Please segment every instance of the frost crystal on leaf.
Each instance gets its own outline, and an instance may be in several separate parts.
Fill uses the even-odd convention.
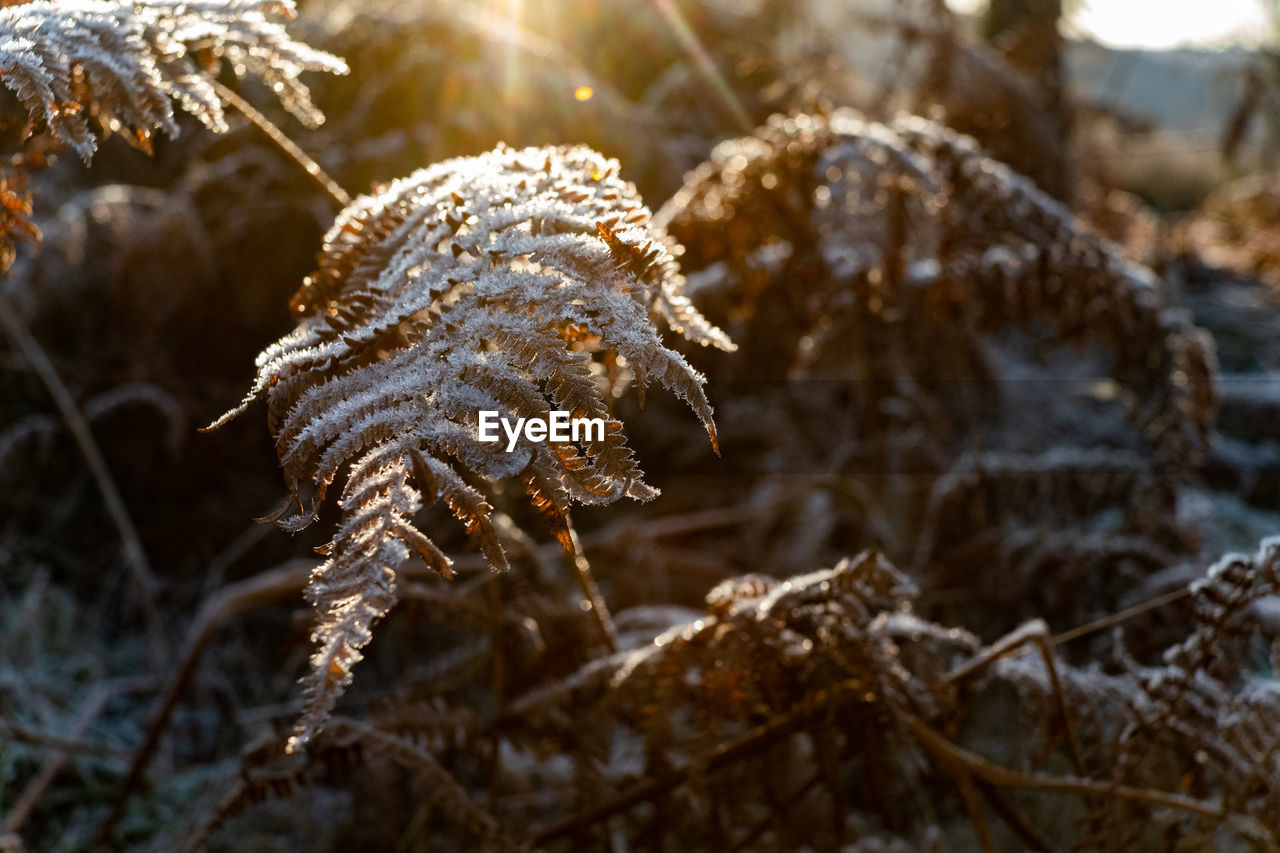
[[[600,504],[626,496],[645,501],[654,497],[608,404],[606,390],[628,370],[641,388],[653,380],[688,401],[715,444],[715,429],[701,378],[680,355],[664,346],[650,316],[656,311],[694,340],[733,346],[688,305],[670,249],[631,185],[616,177],[617,163],[582,147],[514,150],[501,147],[487,154],[440,163],[355,201],[338,218],[327,236],[319,267],[291,302],[300,326],[259,355],[257,381],[242,406],[219,419],[219,425],[265,394],[269,402],[269,423],[292,499],[274,515],[278,524],[293,531],[311,523],[337,474],[349,465],[338,530],[307,592],[320,613],[307,707],[290,748],[297,748],[319,729],[347,682],[375,621],[395,602],[395,569],[413,553],[447,577],[451,562],[411,521],[422,506],[440,497],[478,540],[490,565],[502,569],[506,561],[490,521],[491,507],[463,473],[492,479],[517,476],[563,546],[570,547],[565,515],[571,502]],[[504,417],[547,417],[551,409],[606,421],[604,437],[570,444],[520,440],[514,452],[478,439],[478,411],[496,410]]]
[[[142,0],[133,4],[90,0],[36,1],[0,10],[0,75],[31,115],[87,160],[96,150],[96,130],[121,131],[135,144],[147,148],[151,134],[158,129],[172,137],[178,134],[171,98],[213,131],[226,130],[221,103],[211,81],[223,59],[239,74],[249,73],[262,79],[292,113],[309,126],[324,121],[297,75],[306,70],[346,73],[343,60],[295,41],[268,16],[293,17],[293,0]]]

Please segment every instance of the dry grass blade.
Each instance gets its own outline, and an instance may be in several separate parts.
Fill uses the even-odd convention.
[[[351,203],[351,196],[309,156],[278,127],[237,93],[214,79],[211,83],[221,99],[239,112],[273,142],[279,148],[313,178],[339,207],[345,207]]]
[[[5,295],[0,294],[0,324],[12,344],[21,354],[46,387],[82,455],[97,486],[105,506],[121,538],[124,559],[134,586],[134,592],[146,617],[154,667],[160,668],[164,659],[164,639],[156,603],[156,582],[149,560],[131,516],[82,412],[43,348],[26,327],[16,307]]]

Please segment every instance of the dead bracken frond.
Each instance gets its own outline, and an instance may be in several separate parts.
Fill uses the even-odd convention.
[[[1274,724],[1280,701],[1274,680],[1250,673],[1246,661],[1262,647],[1275,648],[1278,627],[1271,615],[1280,590],[1280,537],[1262,541],[1254,555],[1227,554],[1188,587],[1194,628],[1186,638],[1165,650],[1160,666],[1141,668],[1131,662],[1128,675],[1132,685],[1118,737],[1112,779],[1119,784],[1154,785],[1159,776],[1157,755],[1182,757],[1183,785],[1189,791],[1220,791],[1226,809],[1234,814],[1229,832],[1269,848],[1280,840],[1280,823],[1274,807],[1280,792],[1280,770],[1275,759],[1280,749],[1280,732]],[[1110,836],[1097,846],[1109,850],[1125,849],[1126,839],[1140,840],[1142,829],[1153,816],[1160,825],[1172,823],[1168,815],[1136,814],[1132,802],[1098,802],[1093,815],[1094,825]],[[1206,845],[1219,828],[1215,822],[1200,822],[1199,826],[1183,828],[1188,837]]]
[[[1065,207],[983,152],[973,140],[915,115],[879,125],[844,109],[829,115],[776,116],[752,136],[721,143],[656,217],[689,251],[681,263],[690,271],[723,263],[728,280],[717,288],[728,301],[726,328],[742,344],[764,354],[765,367],[791,363],[795,373],[819,361],[866,379],[954,376],[956,356],[945,347],[919,347],[919,340],[1002,329],[1051,330],[1053,343],[1102,343],[1111,355],[1114,380],[1162,468],[1182,468],[1202,454],[1215,410],[1213,350],[1206,337],[1181,314],[1165,309],[1159,282],[1152,272],[1125,260],[1119,249],[1084,228]],[[825,344],[847,338],[861,343],[840,349]]]
[[[259,355],[257,380],[244,404],[215,423],[220,425],[261,395],[269,400],[269,423],[292,498],[273,518],[291,531],[311,523],[336,476],[349,464],[338,531],[307,593],[320,612],[307,709],[291,747],[296,748],[317,731],[346,684],[371,626],[395,601],[395,569],[414,553],[448,578],[451,562],[411,521],[424,505],[441,498],[476,538],[493,568],[505,568],[505,557],[490,520],[491,506],[463,476],[518,477],[566,550],[572,548],[566,513],[571,502],[603,504],[625,496],[646,502],[658,493],[646,483],[604,392],[626,369],[641,388],[655,380],[689,402],[715,443],[715,429],[700,375],[661,341],[650,314],[659,311],[693,336],[727,345],[684,301],[674,261],[632,186],[617,178],[617,163],[582,147],[514,150],[501,147],[483,156],[445,161],[355,201],[338,219],[326,239],[319,269],[293,298],[299,327]],[[547,417],[552,409],[606,421],[604,435],[564,444],[523,439],[512,449],[478,440],[478,413],[484,409],[515,417]]]
[[[145,0],[135,3],[100,2],[96,0],[36,1],[0,10],[0,78],[25,106],[32,119],[87,160],[96,150],[98,132],[118,132],[145,150],[154,131],[178,136],[172,99],[213,131],[226,130],[222,107],[211,81],[224,59],[239,73],[250,73],[264,80],[293,114],[311,126],[323,120],[297,76],[308,69],[345,74],[346,66],[340,59],[295,41],[268,16],[292,17],[293,0]]]
[[[1042,791],[1059,808],[1078,796],[1090,844],[1115,850],[1151,846],[1154,838],[1236,838],[1269,849],[1280,835],[1273,810],[1280,734],[1272,721],[1280,699],[1270,680],[1244,674],[1240,659],[1252,639],[1275,639],[1276,626],[1261,605],[1275,599],[1280,542],[1271,538],[1252,556],[1226,556],[1189,587],[1197,626],[1164,654],[1164,665],[1146,670],[1130,662],[1119,675],[1061,664],[1043,621],[1032,620],[984,648],[971,633],[921,619],[912,612],[917,589],[878,552],[866,552],[835,567],[782,581],[755,574],[724,581],[707,595],[707,614],[669,628],[634,650],[589,662],[570,677],[519,698],[510,709],[503,730],[516,742],[575,757],[576,772],[597,780],[575,815],[554,820],[532,834],[537,845],[579,836],[609,819],[649,821],[640,803],[666,803],[662,829],[704,839],[755,825],[772,837],[753,849],[781,849],[792,834],[832,841],[865,830],[865,825],[902,828],[900,798],[923,785],[953,783],[982,848],[995,850],[988,809],[1033,849],[1048,849],[1040,836],[1047,814],[1030,799],[1013,803],[1002,791]],[[999,691],[1017,690],[1024,746],[1044,737],[1038,758],[1002,744],[998,751],[1023,756],[1015,770],[964,745],[981,725],[1010,724]],[[754,766],[788,774],[810,767],[814,779],[787,798]],[[1052,757],[1072,767],[1071,775],[1053,775],[1041,769]],[[707,798],[675,796],[684,784],[707,791]]]

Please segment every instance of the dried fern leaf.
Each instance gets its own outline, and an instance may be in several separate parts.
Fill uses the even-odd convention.
[[[26,189],[25,175],[19,170],[0,169],[0,274],[7,274],[16,257],[16,240],[26,240],[37,244],[41,238],[41,233],[31,220],[32,210],[29,193]]]
[[[221,424],[261,396],[269,398],[269,424],[293,499],[274,519],[288,530],[310,524],[334,479],[347,468],[339,528],[307,592],[320,614],[306,711],[290,747],[295,749],[319,729],[343,689],[374,621],[395,603],[395,569],[414,552],[447,577],[449,560],[411,522],[423,504],[442,499],[479,542],[490,564],[500,570],[506,562],[490,521],[491,506],[464,478],[518,477],[562,543],[569,540],[562,520],[571,502],[600,504],[626,496],[645,501],[658,493],[647,484],[605,396],[607,361],[628,366],[640,386],[654,380],[688,401],[716,445],[715,428],[701,378],[680,355],[664,346],[650,316],[666,304],[689,311],[668,243],[648,225],[649,215],[632,186],[616,177],[617,164],[583,147],[515,150],[502,147],[485,155],[443,162],[359,199],[340,215],[326,238],[320,267],[293,298],[299,327],[258,356],[258,377],[245,402],[213,425]],[[604,435],[576,442],[531,441],[521,435],[515,447],[479,441],[479,411],[496,410],[504,417],[547,417],[552,409],[606,421]],[[682,326],[724,338],[694,314],[684,312]]]
[[[902,713],[937,712],[938,701],[930,685],[906,666],[896,634],[911,634],[915,643],[928,638],[928,624],[908,614],[917,589],[882,554],[869,550],[832,568],[780,580],[756,574],[725,580],[707,595],[707,614],[673,626],[634,649],[590,661],[567,677],[520,695],[507,709],[510,736],[521,744],[554,743],[579,760],[598,747],[581,736],[585,729],[614,743],[628,739],[621,732],[631,730],[642,740],[651,767],[677,765],[692,753],[695,765],[713,754],[708,746],[727,733],[771,724],[799,707],[828,704],[841,697],[850,711],[882,738]],[[604,791],[624,783],[614,768],[600,767],[597,773]],[[977,642],[960,631],[953,631],[944,643],[954,646]],[[862,772],[877,772],[864,764]]]
[[[1214,358],[1211,341],[1183,315],[1164,306],[1158,280],[1151,271],[1126,261],[1117,247],[1084,228],[1069,211],[1012,170],[992,159],[971,139],[925,119],[910,116],[884,124],[868,122],[850,110],[827,115],[776,116],[751,136],[721,143],[654,219],[690,249],[681,262],[692,271],[726,264],[735,311],[760,326],[773,318],[751,316],[757,303],[794,306],[797,338],[806,344],[895,328],[909,334],[942,316],[961,329],[990,330],[1011,326],[1051,328],[1056,343],[1102,342],[1112,353],[1114,378],[1163,469],[1184,469],[1204,451],[1215,413]],[[771,274],[759,260],[765,251],[787,259],[784,275]],[[789,298],[766,303],[763,294],[790,290]],[[735,337],[755,338],[750,327]]]
[[[95,152],[98,133],[116,131],[145,149],[156,129],[174,138],[178,132],[171,100],[215,132],[226,129],[221,103],[210,82],[222,59],[240,74],[248,72],[264,81],[295,116],[310,126],[324,121],[297,75],[308,70],[346,73],[343,60],[293,40],[271,16],[293,17],[293,0],[142,0],[133,4],[90,0],[36,1],[0,10],[0,80],[15,93],[33,119],[87,160]]]

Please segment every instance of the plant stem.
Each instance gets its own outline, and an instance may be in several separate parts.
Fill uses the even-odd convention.
[[[580,540],[570,518],[566,513],[565,522],[573,549],[572,560],[575,570],[575,575],[586,603],[594,617],[610,654],[618,652],[616,633],[610,613],[599,590]]]
[[[234,108],[266,135],[284,153],[300,166],[318,183],[340,208],[344,208],[352,202],[351,196],[307,154],[278,127],[237,93],[214,79],[212,83],[220,98],[227,104]]]

